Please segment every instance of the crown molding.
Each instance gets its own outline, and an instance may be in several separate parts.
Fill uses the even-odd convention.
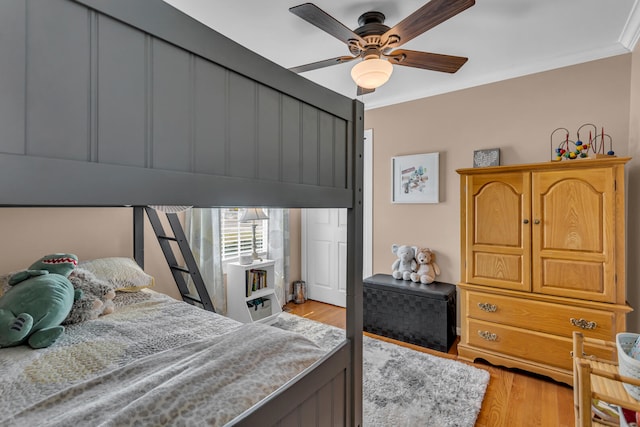
[[[494,73],[487,73],[471,78],[462,79],[450,84],[427,87],[423,90],[413,90],[411,94],[386,96],[380,100],[372,100],[368,102],[364,98],[365,110],[370,110],[452,92],[534,74],[553,70],[629,53],[629,49],[617,42],[611,45],[574,54],[542,59],[529,63],[524,66],[511,68]]]
[[[640,0],[636,0],[632,8],[628,18],[622,31],[619,38],[619,42],[630,51],[633,51],[640,37]]]

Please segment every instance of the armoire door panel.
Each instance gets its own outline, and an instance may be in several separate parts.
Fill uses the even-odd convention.
[[[522,272],[523,268],[522,266],[523,262],[521,255],[512,255],[496,253],[476,252],[474,259],[474,269],[472,278],[474,283],[501,287],[511,289],[528,290],[528,286],[524,284]]]
[[[481,244],[522,247],[521,223],[519,220],[522,215],[522,208],[521,193],[517,193],[512,187],[501,182],[491,182],[482,187],[474,197],[474,204],[477,217],[485,218],[475,229],[474,244]]]
[[[542,249],[563,249],[590,252],[603,252],[603,193],[596,191],[590,184],[579,179],[571,179],[559,182],[550,188],[548,192],[541,195],[540,202],[541,218],[545,218]]]
[[[535,292],[561,296],[573,296],[577,289],[584,297],[598,301],[613,302],[615,298],[615,277],[611,262],[613,258],[615,241],[613,221],[615,209],[615,186],[613,174],[609,168],[595,168],[582,171],[578,174],[572,170],[533,172],[532,181],[532,206],[534,221],[532,232],[532,287]]]
[[[593,294],[590,299],[599,300],[606,300],[606,291],[603,280],[604,272],[604,268],[602,263],[594,262],[588,262],[572,261],[557,259],[544,259],[541,264],[543,269],[542,274],[541,292],[559,295],[567,295],[572,296],[576,290]]]
[[[466,244],[467,274],[468,280],[473,283],[489,285],[498,285],[505,288],[521,290],[530,290],[529,274],[530,228],[527,214],[530,210],[528,193],[530,186],[529,174],[515,173],[501,173],[468,177],[470,191],[467,195],[467,210],[474,214],[468,216],[466,226],[468,231]]]

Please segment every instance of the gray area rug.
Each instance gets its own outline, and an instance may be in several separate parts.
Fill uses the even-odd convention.
[[[400,346],[364,336],[363,341],[363,413],[365,427],[409,426],[432,427],[473,427],[478,416],[490,377],[489,372],[453,360],[441,358]],[[345,338],[344,330],[283,312],[273,326],[298,332],[315,342],[328,351]]]

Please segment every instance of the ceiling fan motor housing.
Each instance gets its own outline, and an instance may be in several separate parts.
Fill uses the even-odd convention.
[[[350,52],[354,55],[359,55],[363,57],[369,56],[373,53],[367,51],[372,47],[381,48],[381,36],[391,28],[384,24],[385,16],[383,13],[375,11],[370,11],[363,14],[357,19],[360,27],[354,30],[354,33],[366,41],[366,46],[361,46],[360,43],[350,43],[349,48]],[[378,58],[380,55],[379,48],[378,50]]]
[[[377,35],[381,35],[388,31],[389,27],[384,24],[385,16],[383,13],[375,11],[364,12],[358,19],[360,27],[354,30],[355,33],[363,37],[372,34]]]

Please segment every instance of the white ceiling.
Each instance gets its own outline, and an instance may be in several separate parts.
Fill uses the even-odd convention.
[[[466,57],[470,59],[455,75],[395,65],[390,81],[373,93],[359,97],[369,109],[434,95],[533,73],[626,53],[632,50],[640,34],[640,0],[477,0],[475,5],[405,44],[402,48]],[[165,0],[166,2],[253,51],[286,68],[349,54],[348,47],[337,39],[289,12],[288,8],[305,2],[298,0],[246,0],[240,1],[206,0]],[[315,0],[314,4],[351,29],[358,28],[358,18],[363,12],[375,10],[386,14],[385,24],[392,27],[428,1],[420,0]],[[351,98],[356,98],[356,87],[350,77],[352,62],[303,73],[304,77]]]

